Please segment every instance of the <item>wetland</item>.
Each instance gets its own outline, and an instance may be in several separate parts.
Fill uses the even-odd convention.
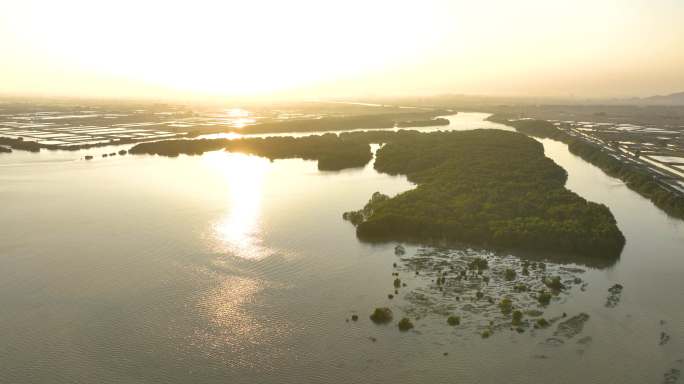
[[[566,143],[546,138],[534,140],[511,132],[511,127],[486,120],[488,113],[460,113],[445,116],[450,125],[415,129],[423,132],[489,130],[431,134],[392,131],[354,132],[313,139],[282,138],[287,150],[276,154],[267,140],[226,142],[193,155],[174,149],[171,156],[135,155],[100,157],[104,154],[132,152],[133,144],[105,146],[98,150],[15,152],[0,155],[0,195],[6,205],[0,236],[0,303],[1,381],[193,383],[248,383],[465,381],[527,383],[531,381],[568,383],[597,382],[677,382],[681,368],[684,311],[672,297],[684,295],[683,273],[684,225],[620,181],[570,152]],[[541,196],[525,184],[531,180],[543,184],[544,197],[568,199],[568,214],[594,216],[609,234],[617,229],[625,239],[619,253],[557,255],[550,247],[529,250],[458,237],[460,244],[391,237],[367,242],[342,214],[359,210],[373,197],[387,208],[372,209],[368,219],[392,210],[398,202],[414,207],[415,217],[440,218],[424,205],[445,203],[431,194],[445,191],[468,204],[518,206],[504,193],[473,201],[469,191],[484,187],[470,181],[462,191],[435,181],[439,174],[468,181],[471,170],[504,177],[506,188]],[[315,147],[358,148],[363,161],[326,170]],[[423,146],[444,146],[447,157],[425,158]],[[511,173],[506,163],[517,164],[517,156],[529,160],[523,176]],[[493,146],[503,153],[476,162],[468,154],[479,151],[497,152]],[[498,220],[508,220],[507,212],[489,212]],[[468,137],[467,149],[451,137]],[[491,216],[466,223],[492,223]],[[516,145],[502,148],[496,137]],[[564,216],[547,216],[553,225]],[[315,145],[303,145],[309,140],[321,140]],[[401,200],[407,194],[421,198]],[[494,140],[478,141],[483,134]]]

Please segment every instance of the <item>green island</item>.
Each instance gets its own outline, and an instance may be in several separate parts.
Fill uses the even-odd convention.
[[[488,120],[514,127],[520,132],[533,137],[547,138],[563,142],[568,145],[569,152],[598,167],[610,176],[620,179],[632,190],[649,199],[658,207],[671,216],[684,219],[684,197],[668,189],[662,188],[658,182],[645,170],[635,165],[618,160],[609,154],[598,145],[570,135],[559,129],[549,121],[531,119],[511,120],[509,115],[496,115],[489,116]]]
[[[565,171],[544,155],[543,148],[540,143],[519,133],[490,130],[476,130],[463,132],[405,133],[397,135],[378,151],[375,163],[376,170],[393,175],[403,174],[418,187],[391,198],[377,193],[361,211],[345,213],[343,217],[356,224],[358,238],[371,241],[384,241],[459,242],[498,248],[565,252],[596,257],[614,258],[619,255],[626,241],[607,206],[587,201],[564,187],[567,176]]]
[[[252,154],[272,159],[301,158],[307,160],[317,160],[319,170],[331,171],[363,166],[371,160],[372,156],[368,143],[357,140],[352,140],[331,133],[322,135],[315,135],[297,138],[290,137],[249,138],[232,140],[226,139],[170,140],[137,144],[128,152],[132,154],[155,154],[165,156],[177,156],[181,154],[197,155],[205,152],[224,149],[233,152]]]

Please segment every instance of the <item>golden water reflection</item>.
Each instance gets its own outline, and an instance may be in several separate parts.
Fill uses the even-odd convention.
[[[292,332],[292,327],[281,313],[274,312],[270,309],[260,311],[263,305],[254,306],[258,300],[257,296],[266,288],[282,288],[281,286],[259,279],[237,276],[225,276],[218,281],[213,289],[209,290],[198,303],[197,308],[199,312],[207,316],[208,323],[204,326],[195,329],[189,343],[215,358],[223,359],[228,368],[272,369],[273,362],[284,357],[290,350],[285,342]]]
[[[267,159],[235,153],[219,152],[205,154],[204,159],[209,166],[215,169],[225,180],[228,194],[226,215],[212,225],[212,235],[217,251],[231,254],[237,257],[254,260],[262,259],[270,254],[269,250],[262,245],[262,225],[261,208],[263,193],[264,181],[269,168],[269,163]]]

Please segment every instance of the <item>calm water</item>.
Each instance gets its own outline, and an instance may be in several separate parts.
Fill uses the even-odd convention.
[[[543,140],[547,154],[570,173],[567,187],[588,199],[609,205],[628,241],[619,262],[606,269],[585,269],[586,291],[577,290],[548,308],[548,315],[585,312],[591,316],[580,336],[592,338],[580,346],[575,339],[555,347],[543,342],[552,331],[532,333],[499,332],[484,341],[473,329],[445,327],[443,316],[428,316],[416,322],[416,330],[400,334],[394,326],[375,326],[366,318],[375,306],[390,305],[398,315],[407,304],[403,297],[388,300],[395,244],[371,245],[358,242],[352,226],[340,219],[342,212],[361,207],[375,190],[391,195],[412,188],[405,178],[378,174],[371,167],[339,172],[319,172],[313,161],[289,160],[270,162],[264,158],[219,152],[193,157],[128,156],[82,161],[81,156],[113,151],[16,153],[0,156],[0,197],[3,203],[0,237],[0,383],[264,383],[353,382],[604,383],[660,383],[671,369],[683,369],[684,306],[684,223],[669,218],[644,199],[569,152],[564,144]],[[485,114],[464,113],[451,117],[451,129],[498,128],[503,126],[483,121]],[[617,282],[626,287],[616,308],[604,307],[609,287]],[[411,286],[420,284],[419,277],[401,276]],[[361,315],[358,323],[344,321],[353,313]],[[661,331],[671,338],[660,346]],[[417,248],[407,246],[409,255]]]

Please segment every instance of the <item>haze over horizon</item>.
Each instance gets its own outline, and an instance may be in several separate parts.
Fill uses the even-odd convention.
[[[95,97],[348,97],[424,95],[442,93],[567,97],[641,97],[684,90],[684,2],[672,0],[590,1],[484,1],[478,2],[433,0],[421,2],[296,0],[289,2],[250,1],[136,2],[131,0],[94,2],[79,0],[52,2],[34,0],[4,0],[0,6],[0,40],[7,55],[0,63],[0,94]]]

